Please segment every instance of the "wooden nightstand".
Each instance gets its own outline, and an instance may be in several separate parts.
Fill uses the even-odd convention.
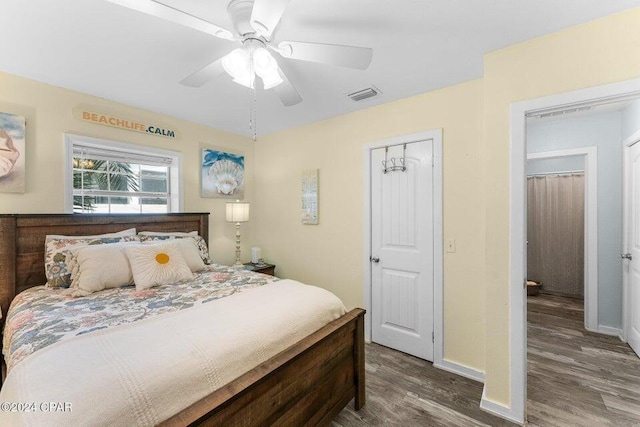
[[[252,271],[269,275],[275,276],[275,269],[276,265],[272,264],[267,264],[258,267],[256,264],[252,263],[245,263],[245,268]]]

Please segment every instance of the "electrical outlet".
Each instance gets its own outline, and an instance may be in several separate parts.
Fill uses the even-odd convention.
[[[447,245],[447,253],[455,253],[456,251],[456,244],[455,239],[449,239]]]

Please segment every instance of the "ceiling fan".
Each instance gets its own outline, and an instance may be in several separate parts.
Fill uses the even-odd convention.
[[[183,79],[181,83],[186,86],[199,87],[226,72],[233,77],[234,82],[254,89],[256,75],[260,77],[265,89],[273,89],[285,106],[295,105],[302,101],[301,96],[286,76],[270,51],[275,52],[282,58],[315,62],[364,70],[367,69],[372,59],[372,49],[368,48],[331,44],[291,41],[283,41],[277,44],[273,43],[275,33],[282,16],[292,0],[231,0],[228,6],[228,12],[237,34],[214,24],[154,0],[107,0],[113,3],[169,21],[195,29],[225,40],[242,43],[240,47]]]

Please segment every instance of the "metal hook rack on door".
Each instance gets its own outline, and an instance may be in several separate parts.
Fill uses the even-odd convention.
[[[389,172],[399,171],[404,172],[407,170],[406,163],[406,144],[403,144],[403,154],[402,158],[397,158],[393,157],[390,159],[388,159],[388,152],[389,146],[385,147],[385,160],[382,161],[383,173],[386,174]]]

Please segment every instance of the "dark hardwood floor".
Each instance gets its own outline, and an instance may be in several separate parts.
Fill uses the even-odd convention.
[[[528,426],[589,426],[640,426],[640,360],[627,345],[615,337],[588,332],[584,329],[582,301],[562,297],[542,295],[528,298]],[[431,363],[375,344],[367,344],[366,349],[367,403],[359,413],[354,411],[352,402],[334,419],[333,426],[505,426],[513,424],[480,410],[479,403],[482,392],[482,384],[434,368]]]
[[[366,344],[366,380],[367,398],[365,407],[356,413],[353,408],[353,401],[343,410],[333,422],[333,426],[489,426],[512,426],[513,424],[485,412],[479,408],[483,385],[479,383],[433,367],[431,363],[376,344]]]
[[[527,409],[529,426],[640,426],[640,360],[630,348],[618,338],[589,332],[584,329],[584,314],[582,301],[569,298],[545,295],[528,298],[528,398]]]

